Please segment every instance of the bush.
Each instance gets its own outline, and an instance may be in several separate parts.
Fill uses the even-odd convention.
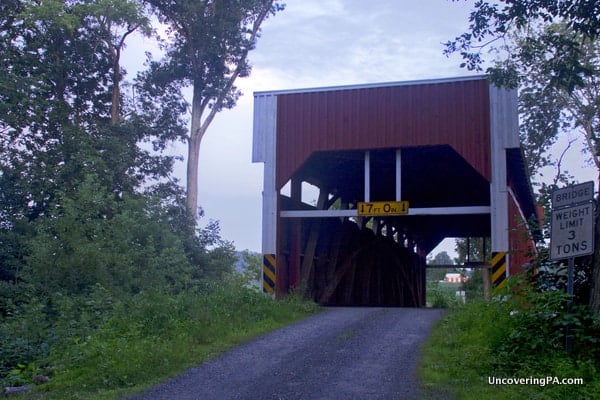
[[[457,299],[456,292],[459,287],[457,284],[448,284],[437,282],[428,282],[427,287],[427,305],[434,308],[443,308],[454,307],[463,304]]]
[[[180,372],[198,363],[213,357],[229,347],[316,311],[316,305],[293,299],[276,302],[253,289],[213,283],[200,290],[183,292],[174,296],[158,292],[143,292],[113,305],[113,310],[99,327],[93,332],[84,336],[76,335],[66,345],[54,346],[49,353],[48,360],[53,369],[53,380],[39,389],[46,392],[43,398],[89,398],[91,393],[129,390],[151,384]]]
[[[600,327],[585,307],[574,307],[568,311],[565,293],[558,291],[539,291],[525,282],[513,279],[509,281],[510,291],[489,302],[479,301],[469,302],[463,307],[452,309],[438,322],[424,348],[421,373],[429,397],[452,397],[464,399],[517,399],[600,398],[600,354],[598,350]],[[583,378],[585,385],[547,385],[543,387],[532,385],[488,385],[488,377],[531,378],[549,377],[563,378]],[[571,355],[567,354],[565,347],[565,326],[570,326],[573,337],[573,350]]]
[[[576,363],[581,362],[595,366],[600,371],[600,352],[598,345],[600,338],[600,326],[586,306],[580,305],[573,305],[569,308],[569,296],[561,290],[539,290],[518,278],[511,280],[512,294],[508,297],[511,308],[510,319],[506,322],[510,328],[505,341],[496,349],[497,355],[497,366],[508,374],[514,371],[532,369],[540,371],[544,369],[551,369],[555,362],[555,357],[571,359]],[[566,350],[566,337],[567,333],[572,337],[572,349]],[[545,354],[549,357],[539,357]]]
[[[187,293],[195,293],[196,302],[201,295],[197,288],[216,277],[223,278],[232,267],[234,258],[231,245],[220,239],[216,221],[197,233],[189,222],[184,205],[170,198],[134,193],[116,193],[103,187],[90,175],[85,180],[54,194],[53,203],[46,213],[29,223],[27,234],[19,237],[19,247],[3,239],[9,236],[14,239],[17,235],[10,226],[3,226],[0,248],[13,248],[10,259],[10,281],[0,281],[0,379],[5,386],[31,383],[32,376],[70,369],[74,365],[92,368],[96,361],[103,360],[97,367],[111,370],[110,363],[101,353],[119,358],[111,348],[123,351],[123,347],[160,348],[157,338],[169,337],[171,331],[182,332],[187,323],[185,318],[178,318],[174,330],[172,324],[178,305],[172,302]],[[116,387],[125,383],[123,379],[107,380]]]
[[[38,369],[36,365],[38,360],[44,359],[49,353],[51,336],[48,330],[49,325],[44,312],[44,305],[35,299],[23,307],[16,313],[9,317],[5,317],[0,320],[0,377],[4,379],[5,386],[13,386],[31,382],[33,372]]]
[[[143,198],[125,197],[119,200],[89,179],[82,183],[74,193],[62,196],[60,201],[56,203],[54,215],[36,221],[37,233],[30,241],[31,252],[21,278],[35,286],[43,296],[60,291],[67,295],[77,295],[87,293],[96,283],[115,292],[132,293],[156,288],[177,292],[191,285],[192,267],[188,261],[181,238],[163,221],[160,212],[155,212]]]

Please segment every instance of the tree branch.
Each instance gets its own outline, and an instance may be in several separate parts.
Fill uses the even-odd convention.
[[[572,144],[577,140],[575,139],[571,139],[565,149],[562,152],[558,160],[556,165],[557,167],[557,173],[555,177],[553,182],[555,186],[560,181],[560,177],[562,173],[561,171],[561,167],[563,159],[567,152],[570,148]]]
[[[260,30],[260,26],[269,13],[273,5],[273,0],[265,0],[263,8],[257,18],[254,22],[252,31],[248,42],[250,45],[244,49],[243,53],[232,76],[229,79],[225,87],[221,92],[219,96],[216,100],[208,115],[201,125],[200,132],[202,133],[206,131],[219,110],[220,109],[225,98],[232,88],[235,81],[240,74],[251,47],[254,44]]]

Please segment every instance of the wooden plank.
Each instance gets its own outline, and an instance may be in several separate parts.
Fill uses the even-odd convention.
[[[320,220],[317,220],[312,222],[304,254],[304,258],[301,267],[301,272],[300,287],[306,296],[311,292],[311,288],[309,286],[309,278],[314,265],[314,258],[321,225]],[[317,204],[317,209],[322,209],[324,206],[328,197],[328,191],[320,188]]]
[[[490,267],[485,267],[487,268],[482,268],[483,284],[483,290],[484,300],[489,301],[491,297],[490,295],[491,291],[491,290]]]
[[[459,215],[482,214],[490,214],[490,206],[465,206],[463,207],[439,207],[411,208],[408,212],[408,216],[427,215]],[[280,217],[285,218],[315,218],[338,217],[354,217],[358,216],[358,209],[343,209],[341,210],[282,210],[280,213]]]
[[[491,266],[487,263],[483,262],[468,262],[470,263],[458,264],[438,264],[426,265],[426,268],[440,269],[473,268],[473,269],[478,268],[488,268]]]
[[[327,286],[324,290],[319,299],[319,303],[327,303],[337,288],[345,274],[353,267],[353,263],[354,259],[360,252],[364,250],[364,247],[361,247],[348,254],[344,260],[340,264],[339,269],[338,267],[331,281],[332,282],[328,282]]]

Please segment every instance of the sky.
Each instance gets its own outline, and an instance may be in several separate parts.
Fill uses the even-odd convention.
[[[261,250],[263,164],[252,164],[253,93],[257,91],[279,90],[467,76],[473,73],[459,67],[460,56],[443,56],[444,43],[467,30],[468,16],[474,1],[426,0],[375,0],[368,2],[361,0],[286,0],[286,9],[265,21],[256,48],[248,56],[253,67],[250,77],[238,80],[236,84],[244,93],[234,109],[219,113],[208,130],[201,145],[199,171],[199,203],[205,214],[201,226],[211,220],[219,220],[222,238],[232,242],[237,249]],[[130,71],[141,66],[144,59],[143,51],[154,45],[138,38],[139,42],[125,50],[126,68]],[[185,161],[176,166],[175,175],[185,184]],[[187,152],[185,144],[172,145],[171,152],[185,157]],[[447,241],[432,252],[453,251],[453,242]],[[575,148],[571,153],[576,161],[579,153]]]

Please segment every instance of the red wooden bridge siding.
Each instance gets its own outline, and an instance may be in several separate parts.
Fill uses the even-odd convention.
[[[279,95],[277,101],[277,127],[276,182],[279,189],[289,180],[291,176],[314,151],[331,150],[353,150],[446,144],[458,151],[485,179],[490,179],[490,158],[488,149],[490,141],[489,100],[488,83],[486,79],[475,79],[426,84],[400,84],[393,86],[295,93]]]

